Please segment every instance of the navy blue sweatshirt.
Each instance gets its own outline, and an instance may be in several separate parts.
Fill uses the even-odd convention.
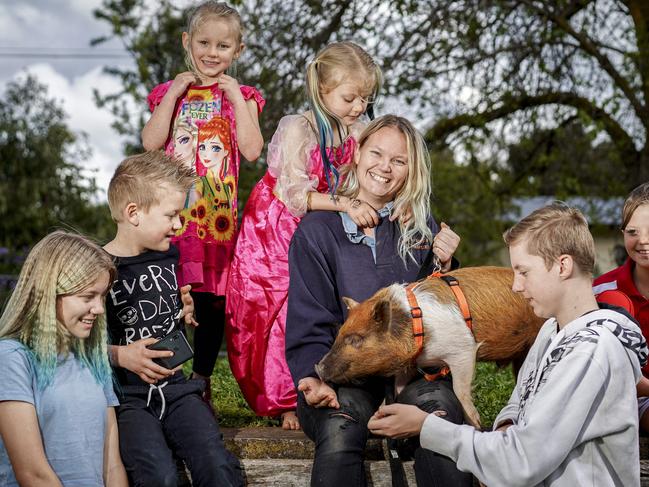
[[[376,264],[373,258],[371,248],[366,245],[352,243],[345,233],[340,215],[330,211],[316,211],[307,214],[300,223],[292,239],[289,250],[289,262],[290,280],[288,296],[286,327],[286,358],[294,383],[307,376],[317,377],[313,368],[331,348],[340,327],[347,316],[347,309],[342,300],[345,296],[360,302],[370,297],[381,288],[394,284],[414,281],[430,247],[430,243],[412,251],[417,262],[408,257],[405,264],[399,255],[398,248],[400,233],[397,222],[390,222],[388,218],[382,218],[375,229],[376,249]],[[438,231],[438,225],[431,218],[430,227],[434,236]]]

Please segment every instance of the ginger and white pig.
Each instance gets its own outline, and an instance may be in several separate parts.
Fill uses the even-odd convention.
[[[463,407],[467,419],[473,426],[480,427],[479,416],[470,395],[476,360],[521,363],[536,337],[538,331],[544,320],[536,316],[526,300],[512,291],[513,273],[511,269],[498,267],[475,267],[456,270],[448,273],[457,279],[468,303],[473,322],[473,332],[468,328],[449,285],[439,278],[428,278],[413,289],[423,316],[424,338],[423,349],[420,354],[413,334],[412,319],[404,285],[395,284],[377,291],[372,297],[362,303],[344,298],[350,312],[331,349],[316,366],[316,371],[322,380],[337,383],[345,383],[362,377],[374,375],[395,376],[421,368],[447,364],[451,371],[454,391]]]

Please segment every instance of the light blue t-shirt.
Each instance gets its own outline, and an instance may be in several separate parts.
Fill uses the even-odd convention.
[[[36,411],[46,456],[51,466],[65,487],[103,487],[103,462],[105,427],[107,408],[119,404],[110,383],[103,387],[96,382],[90,371],[71,355],[59,361],[52,383],[42,391],[37,390],[35,372],[24,345],[14,339],[0,340],[0,401],[23,401],[34,405]],[[18,486],[5,446],[0,437],[0,486]]]

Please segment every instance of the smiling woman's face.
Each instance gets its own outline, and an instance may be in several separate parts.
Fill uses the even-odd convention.
[[[409,171],[408,151],[406,135],[394,127],[388,126],[380,129],[368,137],[363,146],[359,148],[355,156],[356,172],[360,189],[358,198],[367,202],[378,209],[394,199],[407,180]]]

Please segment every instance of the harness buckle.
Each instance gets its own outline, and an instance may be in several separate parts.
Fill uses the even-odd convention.
[[[413,319],[422,318],[423,314],[421,308],[418,306],[414,307],[411,307],[410,314],[411,312],[411,316]]]

